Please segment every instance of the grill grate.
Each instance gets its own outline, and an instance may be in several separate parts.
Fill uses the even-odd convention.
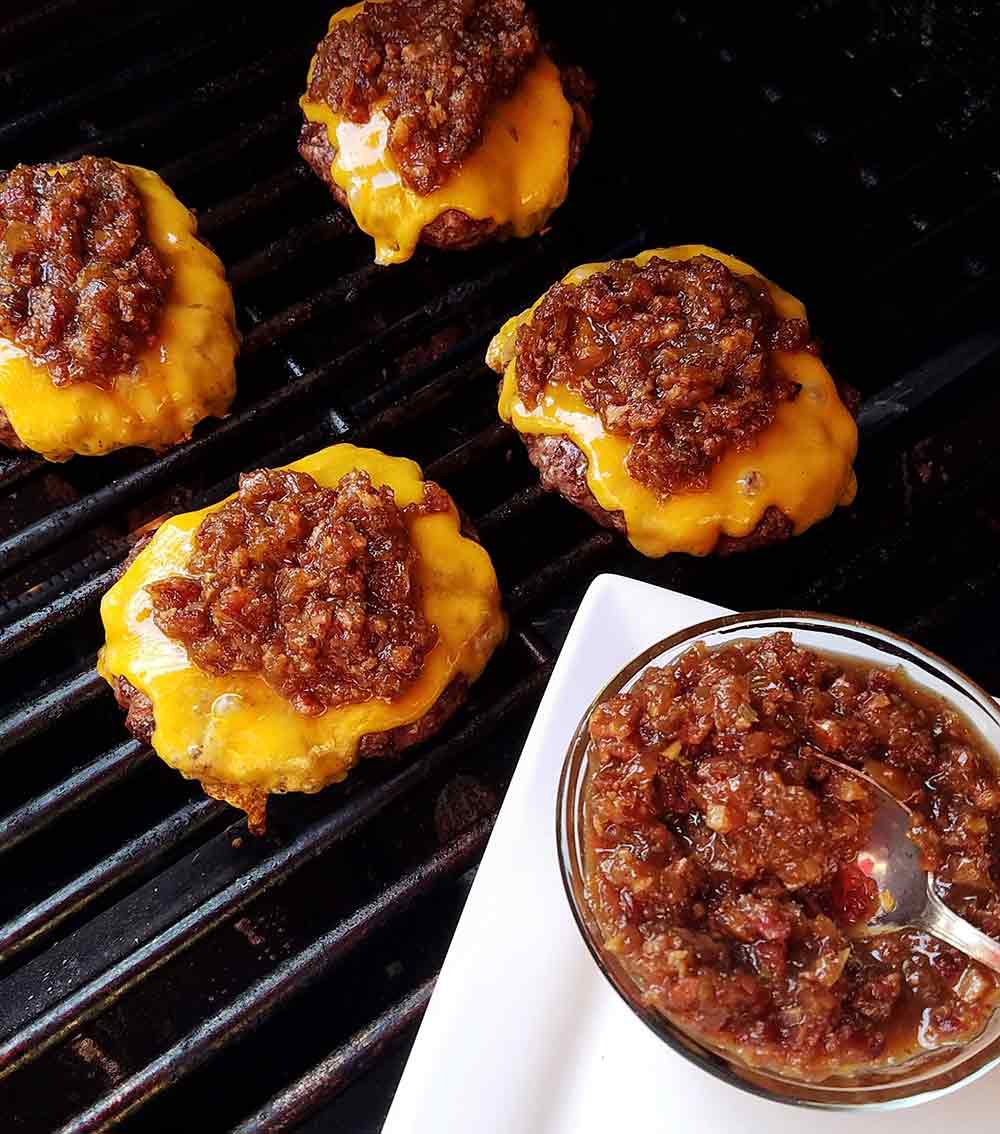
[[[984,18],[961,6],[784,0],[762,15],[712,3],[671,8],[660,17],[539,2],[545,28],[600,80],[598,128],[567,203],[542,238],[453,256],[426,254],[386,271],[295,155],[296,95],[328,13],[319,3],[285,3],[279,16],[236,2],[130,7],[108,0],[11,1],[0,19],[0,166],[95,151],[156,168],[200,214],[201,230],[226,260],[245,337],[234,413],[164,456],[129,452],[54,467],[29,456],[0,455],[0,747],[6,772],[0,807],[0,1105],[15,1131],[99,1131],[126,1126],[139,1134],[179,1129],[197,1106],[199,1131],[296,1130],[327,1106],[325,1129],[377,1130],[399,1064],[388,1059],[419,1018],[556,650],[585,587],[598,570],[619,570],[736,607],[803,606],[863,616],[918,638],[1000,690],[999,602],[1000,514],[994,487],[1000,463],[990,424],[1000,413],[998,82]],[[240,470],[289,460],[342,438],[416,457],[470,512],[500,572],[513,631],[463,711],[441,736],[400,763],[370,764],[318,797],[276,800],[269,837],[250,840],[229,809],[203,797],[124,735],[120,715],[92,667],[100,639],[96,608],[139,526],[167,511],[201,506],[232,490]],[[740,560],[647,562],[540,488],[524,454],[495,416],[494,380],[480,360],[494,328],[573,264],[695,238],[731,248],[804,296],[835,369],[864,391],[859,503],[788,546]],[[344,1089],[373,1067],[381,1090]]]

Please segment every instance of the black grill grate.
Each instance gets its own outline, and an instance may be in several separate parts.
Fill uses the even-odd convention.
[[[27,456],[0,456],[0,751],[5,772],[0,802],[0,1107],[13,1131],[100,1131],[161,1132],[192,1124],[204,1132],[293,1130],[327,1106],[314,1129],[376,1130],[398,1071],[399,1042],[419,1018],[556,650],[585,586],[598,570],[619,570],[736,607],[800,606],[856,614],[915,636],[1000,690],[1000,507],[996,499],[1000,274],[1000,108],[989,18],[961,6],[821,0],[760,6],[683,5],[660,16],[539,3],[546,29],[600,80],[597,133],[565,206],[542,238],[452,256],[421,254],[401,268],[375,269],[369,248],[294,154],[299,86],[328,14],[323,4],[129,6],[107,0],[8,1],[0,26],[0,166],[96,151],[159,169],[191,206],[230,269],[245,339],[234,413],[163,457],[131,452],[54,467]],[[204,798],[129,739],[92,662],[100,640],[96,608],[137,527],[161,513],[218,500],[244,468],[284,462],[341,438],[416,457],[471,513],[500,572],[514,631],[461,714],[439,739],[399,764],[372,764],[318,797],[277,800],[268,839],[248,839],[227,808]],[[859,503],[787,547],[740,560],[647,562],[540,489],[519,446],[495,419],[494,380],[480,361],[492,330],[574,263],[699,238],[732,249],[805,297],[834,367],[865,393]]]

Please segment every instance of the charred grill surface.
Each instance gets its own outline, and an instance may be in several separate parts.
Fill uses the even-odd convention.
[[[244,338],[234,412],[166,455],[129,452],[52,467],[23,452],[0,454],[0,743],[5,773],[0,814],[0,1108],[24,1132],[120,1130],[148,1134],[185,1127],[195,1107],[201,1131],[377,1130],[554,657],[583,590],[598,570],[618,570],[737,608],[800,607],[864,617],[915,637],[1000,692],[1000,617],[997,417],[1000,413],[1000,216],[998,84],[990,32],[969,6],[781,2],[767,20],[715,3],[664,6],[663,23],[636,28],[631,8],[537,4],[542,33],[597,80],[593,131],[565,204],[541,237],[446,255],[424,250],[400,267],[375,268],[369,246],[295,152],[306,67],[330,12],[292,0],[280,13],[258,6],[12,0],[0,18],[0,168],[94,153],[155,168],[200,215],[201,232],[228,264]],[[164,767],[127,733],[111,692],[92,670],[100,637],[97,605],[141,527],[168,512],[202,506],[233,490],[240,470],[284,463],[340,439],[415,457],[470,516],[497,566],[512,617],[511,637],[443,730],[399,758],[368,760],[347,781],[316,796],[277,799],[266,839],[251,839],[231,811]],[[526,450],[496,419],[495,378],[481,361],[490,335],[575,264],[703,238],[753,263],[802,297],[833,373],[862,390],[858,503],[797,539],[732,559],[644,561],[617,535],[540,487]],[[699,95],[660,121],[663,74]]]

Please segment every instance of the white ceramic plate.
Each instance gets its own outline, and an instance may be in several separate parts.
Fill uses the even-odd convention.
[[[677,630],[731,612],[686,596],[621,577],[604,575],[592,583],[574,621],[537,714],[383,1130],[383,1134],[612,1134],[626,1131],[769,1134],[908,1134],[916,1131],[995,1130],[1000,1099],[1000,1074],[988,1075],[955,1094],[912,1110],[865,1114],[805,1111],[754,1097],[714,1079],[668,1048],[624,1005],[594,964],[573,921],[559,875],[555,831],[556,790],[565,752],[578,720],[596,693],[631,657]]]

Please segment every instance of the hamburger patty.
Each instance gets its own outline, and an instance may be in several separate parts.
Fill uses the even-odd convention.
[[[536,18],[522,0],[426,0],[418,5],[406,0],[381,0],[346,19],[334,20],[317,50],[309,81],[309,97],[358,124],[367,122],[376,108],[381,108],[391,125],[387,144],[403,179],[416,193],[427,194],[440,187],[449,174],[478,143],[490,110],[513,93],[540,48]]]
[[[368,734],[360,739],[359,752],[362,757],[395,755],[410,747],[427,739],[442,727],[466,699],[469,684],[464,676],[458,675],[444,690],[423,716],[412,722],[384,732]],[[118,676],[115,692],[116,701],[126,713],[126,727],[135,738],[146,744],[151,742],[155,726],[153,707],[149,698],[123,677]]]
[[[361,758],[376,757],[392,757],[429,738],[443,727],[466,700],[469,684],[464,675],[458,674],[425,713],[414,721],[383,732],[367,734],[360,738],[358,751]],[[267,793],[247,786],[211,780],[200,781],[206,793],[247,813],[248,827],[253,834],[263,834],[266,828]],[[115,699],[121,709],[126,712],[125,726],[134,737],[144,744],[151,744],[155,726],[154,708],[150,699],[125,678],[119,675],[113,688]],[[151,541],[161,521],[157,521],[139,533],[121,568],[122,575]],[[460,531],[464,537],[478,541],[477,533],[465,514],[460,510]]]
[[[555,492],[584,512],[602,526],[627,536],[625,518],[621,513],[603,508],[587,483],[587,459],[582,449],[564,434],[518,433],[546,491]],[[721,535],[713,550],[714,555],[728,556],[740,551],[755,551],[789,539],[795,533],[795,526],[780,508],[768,508],[753,531],[741,536]],[[837,393],[851,417],[857,417],[862,395],[846,382],[836,381]]]
[[[521,438],[546,490],[555,492],[584,511],[601,526],[626,534],[626,524],[621,511],[611,512],[602,507],[592,492],[587,481],[587,458],[580,448],[567,436],[525,435]],[[793,523],[782,511],[772,507],[766,511],[753,531],[742,537],[721,536],[714,550],[714,554],[725,555],[757,549],[786,540],[793,534]]]
[[[384,732],[368,734],[360,738],[359,754],[362,758],[394,756],[429,738],[447,723],[467,697],[468,683],[464,676],[458,675],[444,690],[423,716],[412,722]],[[250,786],[205,780],[200,782],[206,793],[242,810],[247,814],[248,828],[253,834],[263,834],[266,829],[266,806],[268,794]],[[151,743],[155,725],[153,705],[149,698],[120,675],[113,690],[118,705],[126,712],[125,726],[135,738],[146,744]]]
[[[475,219],[460,210],[447,209],[422,229],[420,242],[439,249],[468,250],[485,242],[499,233],[497,223],[490,218]],[[570,174],[578,163],[591,131],[591,120],[588,107],[593,95],[592,83],[579,67],[562,67],[560,73],[564,93],[573,110],[574,118],[570,139],[569,170]],[[298,146],[301,156],[328,188],[335,200],[346,209],[350,209],[347,197],[333,179],[330,172],[336,153],[323,123],[305,123],[301,129]]]

